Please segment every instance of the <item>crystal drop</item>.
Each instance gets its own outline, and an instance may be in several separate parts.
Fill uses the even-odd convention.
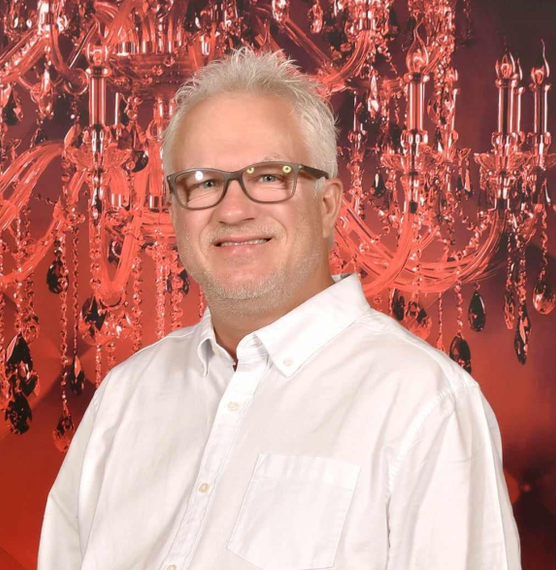
[[[441,352],[446,352],[446,350],[444,344],[443,336],[441,335],[439,335],[436,342],[436,347],[437,349],[443,351]]]
[[[54,443],[57,449],[63,453],[67,452],[75,431],[74,423],[66,403],[64,401],[62,412],[57,425],[53,432]]]
[[[184,268],[180,273],[176,273],[172,271],[169,275],[167,281],[167,289],[169,293],[173,292],[175,287],[176,288],[181,291],[183,295],[187,295],[190,289],[190,285],[188,276],[187,272]]]
[[[33,314],[28,314],[22,318],[21,325],[23,334],[25,339],[30,343],[34,342],[39,337],[40,331],[39,319],[37,315]]]
[[[308,14],[308,17],[310,25],[310,29],[311,33],[315,34],[319,34],[322,30],[323,24],[323,11],[321,6],[319,0],[315,0],[315,1]]]
[[[7,103],[2,109],[3,120],[8,126],[12,126],[16,125],[21,121],[23,117],[23,113],[21,105],[21,101],[19,96],[16,91],[12,89]]]
[[[71,390],[74,394],[79,395],[83,392],[86,380],[84,371],[81,365],[80,360],[76,354],[73,360],[72,365],[68,372],[67,379],[69,385]]]
[[[472,197],[474,192],[473,191],[473,187],[471,183],[469,170],[467,170],[465,176],[464,190],[468,198]]]
[[[30,146],[32,147],[40,144],[48,140],[48,137],[44,130],[40,127],[38,127],[32,137],[30,142]]]
[[[533,305],[538,312],[542,314],[548,314],[553,310],[556,305],[556,294],[552,288],[544,272],[541,272],[537,280],[533,293]]]
[[[405,300],[403,295],[397,289],[393,289],[392,294],[392,312],[398,321],[403,321],[405,316]]]
[[[514,346],[518,359],[521,364],[525,364],[526,362],[529,343],[529,338],[531,327],[531,323],[529,318],[526,304],[522,303],[519,308],[515,331]]]
[[[21,393],[28,397],[34,392],[37,396],[40,391],[39,378],[37,372],[33,370],[33,364],[28,345],[23,336],[19,333],[11,341],[6,351],[6,375],[11,385],[16,392]]]
[[[511,290],[506,289],[504,296],[504,318],[506,326],[508,330],[512,330],[514,325],[516,312],[514,296]]]
[[[431,331],[432,325],[432,321],[419,301],[412,300],[408,302],[405,315],[406,327],[414,334],[425,340],[427,339]]]
[[[11,432],[17,434],[22,434],[28,431],[32,417],[32,411],[25,395],[20,392],[16,392],[13,397],[9,401],[5,411],[5,419]]]
[[[103,330],[103,325],[107,315],[107,311],[103,304],[97,300],[95,295],[87,299],[83,305],[80,317],[79,326],[80,333],[85,341],[90,344],[104,343],[107,339]]]
[[[133,149],[131,156],[132,168],[132,172],[137,173],[144,169],[148,165],[149,159],[147,151],[140,149]]]
[[[28,344],[19,332],[10,342],[6,350],[6,368],[17,369],[20,362],[24,362],[31,371],[33,368],[33,363]]]
[[[458,176],[455,187],[456,187],[456,191],[457,189],[460,193],[464,188],[464,184],[461,175],[458,175]]]
[[[121,256],[122,246],[122,242],[117,239],[112,239],[109,244],[108,249],[108,261],[114,265],[118,265]]]
[[[486,312],[484,303],[479,291],[476,289],[469,304],[468,313],[468,318],[471,329],[476,332],[480,332],[484,329],[486,322]]]
[[[47,272],[46,281],[48,288],[51,292],[55,294],[59,294],[67,288],[67,279],[64,278],[64,268],[62,263],[59,259],[55,259],[48,268]]]
[[[371,189],[372,193],[379,198],[383,196],[386,190],[386,186],[382,177],[381,173],[376,173],[374,179],[373,185]]]
[[[400,25],[398,20],[397,15],[392,6],[391,5],[389,9],[388,24],[389,29],[388,34],[389,37],[394,37],[398,35],[400,31]]]
[[[472,369],[471,364],[471,353],[469,345],[460,332],[458,332],[453,339],[451,343],[449,353],[450,357],[470,374]]]
[[[114,338],[125,338],[133,328],[133,324],[130,316],[124,310],[117,316],[112,313],[109,313],[104,324],[103,331],[105,335]]]
[[[18,376],[19,381],[18,385],[21,392],[28,398],[33,392],[37,396],[40,392],[39,376],[36,371],[28,369],[26,365],[21,362],[20,364]]]

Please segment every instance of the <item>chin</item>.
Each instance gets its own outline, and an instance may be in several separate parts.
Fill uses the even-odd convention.
[[[225,300],[251,300],[265,298],[272,294],[276,290],[277,281],[275,276],[258,276],[248,277],[244,275],[238,278],[238,271],[233,274],[223,278],[216,279],[212,277],[206,280],[201,285],[207,298],[211,298]]]

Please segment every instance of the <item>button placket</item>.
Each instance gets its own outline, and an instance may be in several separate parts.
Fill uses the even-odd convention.
[[[216,416],[205,449],[198,474],[197,483],[189,499],[182,521],[162,570],[166,569],[169,562],[180,560],[180,570],[188,570],[203,528],[222,469],[243,420],[244,414],[234,413],[250,402],[266,370],[267,358],[265,357],[250,361],[248,365],[242,366],[240,371],[235,372],[224,393],[221,404],[217,409]],[[233,397],[240,395],[241,402]]]

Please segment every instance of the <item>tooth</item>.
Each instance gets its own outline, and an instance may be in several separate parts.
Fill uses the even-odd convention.
[[[260,239],[256,240],[251,240],[243,242],[223,242],[219,245],[222,245],[220,246],[241,245],[262,244],[267,242],[269,240],[265,239]]]

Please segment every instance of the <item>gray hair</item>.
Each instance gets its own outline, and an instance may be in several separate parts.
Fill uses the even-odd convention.
[[[287,59],[281,51],[261,53],[256,53],[250,48],[245,46],[220,59],[214,60],[200,69],[179,88],[174,99],[176,109],[163,135],[162,150],[163,167],[166,174],[169,174],[171,152],[174,145],[176,134],[185,116],[194,106],[219,94],[228,93],[272,94],[283,97],[291,102],[299,121],[305,144],[312,162],[311,166],[326,171],[332,179],[338,175],[337,146],[337,131],[332,107],[324,95],[324,86],[300,71],[291,59]],[[322,178],[317,184],[316,192],[325,184]]]

